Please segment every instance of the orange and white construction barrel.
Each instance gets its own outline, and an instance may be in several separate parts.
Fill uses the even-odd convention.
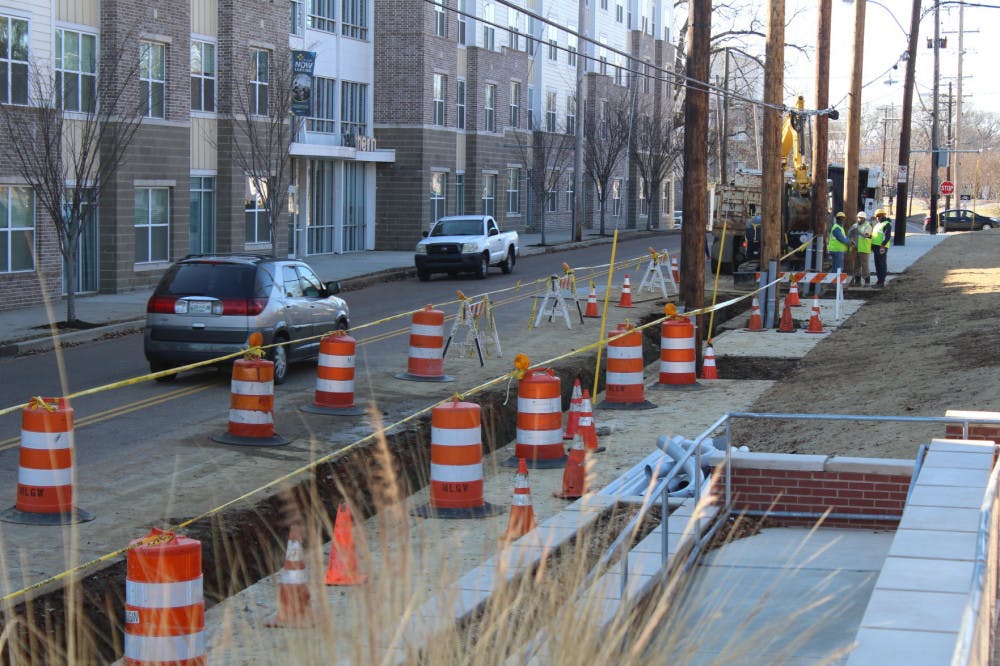
[[[89,521],[93,519],[93,514],[74,506],[74,439],[73,410],[65,398],[34,398],[22,411],[22,423],[19,456],[17,495],[14,507],[0,513],[0,520],[24,524],[55,525]]]
[[[247,446],[283,446],[289,442],[274,431],[274,367],[271,361],[264,359],[237,359],[233,365],[228,429],[226,433],[212,437],[213,441],[228,444]]]
[[[355,362],[356,340],[344,331],[338,331],[322,338],[320,344],[314,402],[299,408],[305,412],[328,415],[359,415],[365,413],[365,409],[355,404]]]
[[[206,646],[202,570],[202,549],[200,541],[154,528],[147,536],[130,542],[127,559],[125,614],[124,663],[130,666],[165,664],[181,666],[199,666],[206,663]]]
[[[651,409],[657,406],[644,398],[643,359],[643,334],[627,323],[621,323],[610,337],[616,338],[608,341],[605,398],[597,407],[604,409]]]
[[[425,308],[414,313],[412,317],[407,371],[394,375],[398,378],[411,381],[440,382],[453,381],[453,377],[445,375],[443,370],[444,358],[444,312],[435,309],[429,304]]]
[[[503,509],[487,503],[484,498],[483,485],[481,418],[481,407],[477,404],[455,400],[432,408],[431,420],[430,504],[416,510],[417,514],[426,517],[449,518],[479,518],[500,513]]]
[[[688,318],[678,315],[671,303],[665,310],[669,316],[661,326],[661,346],[658,388],[682,389],[701,388],[696,381],[696,354],[694,325]]]
[[[551,368],[535,368],[527,371],[519,383],[515,455],[503,462],[503,466],[516,467],[520,458],[525,459],[527,466],[532,469],[555,468],[565,466],[566,456],[563,442],[561,380]]]

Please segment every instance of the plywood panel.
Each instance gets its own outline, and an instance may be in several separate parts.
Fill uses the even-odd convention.
[[[191,170],[217,170],[217,120],[213,118],[192,117],[191,122]]]

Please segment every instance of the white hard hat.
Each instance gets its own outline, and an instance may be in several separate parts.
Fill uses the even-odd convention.
[[[857,214],[857,218],[862,219],[866,219],[866,213],[863,211],[859,211]]]

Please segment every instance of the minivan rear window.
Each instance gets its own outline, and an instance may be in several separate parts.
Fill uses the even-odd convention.
[[[217,298],[255,298],[255,277],[257,270],[255,266],[234,264],[193,262],[176,264],[164,275],[156,289],[156,295],[167,296],[207,296]]]

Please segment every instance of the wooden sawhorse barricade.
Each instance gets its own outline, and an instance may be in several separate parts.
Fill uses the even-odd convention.
[[[502,358],[502,350],[494,319],[493,304],[488,295],[484,295],[480,301],[474,303],[459,291],[459,309],[448,338],[444,346],[442,355],[446,356],[453,338],[460,350],[459,357],[472,357],[474,351],[477,356],[481,366],[485,366],[484,357],[491,357],[494,352],[498,358]]]

